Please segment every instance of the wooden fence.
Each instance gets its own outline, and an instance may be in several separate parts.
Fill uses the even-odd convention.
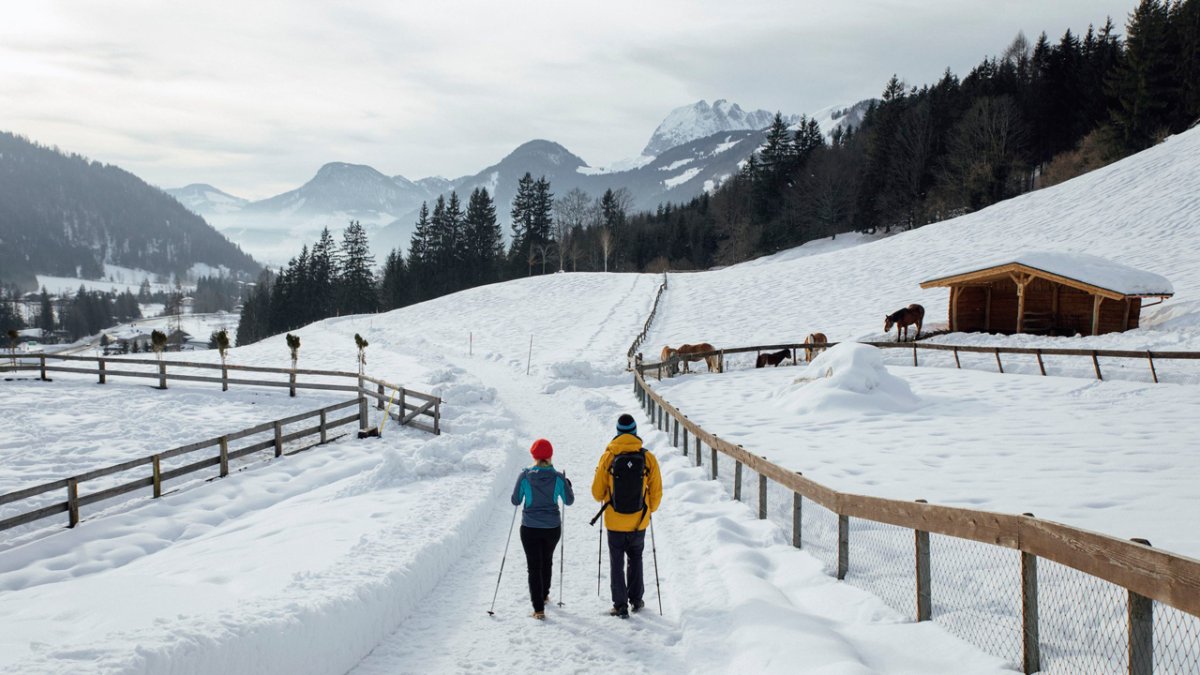
[[[53,503],[1,520],[0,531],[66,512],[69,526],[74,527],[80,520],[80,508],[146,487],[152,487],[155,499],[162,495],[162,483],[213,466],[219,466],[219,477],[227,475],[229,461],[270,448],[274,449],[276,458],[283,455],[283,443],[312,436],[320,437],[314,445],[327,443],[330,429],[357,422],[362,429],[368,425],[368,399],[375,399],[376,407],[403,424],[437,435],[441,433],[441,397],[413,390],[364,374],[340,371],[274,368],[147,359],[135,359],[49,354],[19,356],[0,367],[0,372],[37,371],[41,380],[49,380],[49,374],[55,372],[94,375],[104,385],[111,376],[157,379],[159,388],[165,389],[169,381],[220,383],[225,391],[230,385],[286,387],[294,397],[297,389],[305,389],[350,392],[356,396],[352,400],[265,423],[226,435],[189,444],[157,454],[90,471],[79,475],[0,495],[0,506],[62,489],[66,489],[66,501]],[[153,468],[150,476],[81,496],[79,484],[147,465]],[[177,468],[161,471],[161,462],[216,446],[219,453]],[[274,438],[233,450],[228,449],[230,442],[273,430]],[[287,434],[282,433],[283,426],[316,417],[320,419],[315,425]],[[286,375],[287,379],[248,379],[228,376],[229,372]],[[221,370],[220,377],[180,373],[180,369]],[[330,413],[356,406],[355,414],[334,420],[327,419]],[[353,383],[298,381],[298,376],[348,380]],[[93,368],[54,364],[56,362],[96,362]],[[127,369],[139,365],[155,366],[153,373]]]
[[[697,465],[702,461],[702,443],[711,449],[714,480],[717,452],[735,461],[735,495],[739,497],[742,465],[759,474],[759,518],[766,518],[766,480],[773,480],[793,494],[793,545],[800,546],[802,500],[808,499],[837,514],[838,531],[836,577],[843,580],[851,566],[850,518],[856,518],[913,530],[917,595],[912,599],[917,621],[932,619],[929,533],[937,534],[1020,551],[1023,668],[1027,674],[1041,670],[1037,591],[1037,559],[1052,561],[1124,588],[1128,594],[1128,672],[1143,675],[1154,672],[1153,600],[1200,618],[1200,560],[1158,550],[1143,542],[1125,540],[1025,515],[1015,515],[874,497],[837,491],[771,462],[700,427],[648,386],[643,373],[660,369],[661,363],[635,367],[634,392],[658,428],[671,434],[676,446],[682,431],[684,453],[688,453],[689,435],[694,439]]]
[[[960,353],[986,354],[994,356],[999,373],[1005,373],[1002,355],[1031,355],[1035,357],[1041,375],[1047,375],[1044,356],[1089,357],[1095,377],[1103,381],[1100,358],[1132,359],[1145,361],[1154,383],[1160,382],[1155,360],[1200,360],[1200,352],[1186,351],[1116,350],[969,346],[914,342],[864,342],[860,343],[883,349],[911,351],[913,366],[920,366],[919,351],[951,352],[954,357],[956,368],[962,368]],[[822,349],[835,346],[837,342],[815,344],[794,343],[727,348],[692,355],[689,360],[697,360],[707,356],[718,355],[719,370],[724,370],[724,358],[728,355],[779,351],[785,349],[792,350],[793,363],[799,359],[799,352],[805,348]],[[677,371],[681,360],[677,355],[665,362],[641,364],[639,353],[633,356],[634,365],[641,368],[643,372],[655,369],[660,380],[664,374],[669,376]]]
[[[65,490],[66,499],[0,520],[0,531],[9,529],[63,513],[68,513],[68,526],[73,527],[80,522],[83,507],[141,489],[151,488],[154,499],[162,496],[164,483],[215,466],[219,467],[216,478],[228,476],[230,461],[272,448],[275,457],[282,457],[284,444],[296,440],[316,436],[317,442],[288,454],[329,442],[329,431],[361,420],[361,398],[357,397],[348,401],[264,423],[232,433],[184,445],[156,454],[89,471],[85,473],[0,495],[0,505],[16,502],[59,490]],[[87,482],[146,466],[150,466],[150,475],[87,494],[81,494],[80,486]],[[162,470],[162,461],[193,454],[214,447],[218,448],[218,454],[205,456],[180,467]],[[231,450],[229,445],[239,439],[274,431],[273,438]],[[317,417],[317,424],[289,433],[283,433],[284,425],[305,421]],[[358,408],[352,415],[330,420],[328,415],[348,408]]]
[[[648,335],[649,330],[656,316],[657,311],[662,296],[668,285],[668,276],[664,273],[662,282],[657,290],[653,305],[640,333],[636,336],[627,353],[629,367],[633,367],[635,360],[635,356]]]
[[[96,375],[100,384],[106,384],[110,377],[125,377],[157,380],[159,389],[166,389],[169,381],[220,383],[224,392],[231,385],[287,388],[293,397],[299,389],[351,392],[360,397],[361,419],[366,420],[367,397],[377,399],[377,408],[384,409],[388,400],[393,400],[399,411],[401,424],[440,435],[440,413],[441,401],[439,397],[392,384],[384,380],[353,372],[309,369],[295,369],[151,359],[65,355],[59,354],[33,354],[6,359],[8,363],[0,366],[0,372],[37,371],[41,380],[49,380],[50,372]],[[230,372],[288,376],[286,381],[281,379],[250,379],[243,377],[230,377]],[[179,373],[178,369],[220,370],[220,376]],[[298,376],[317,377],[347,381],[347,383],[300,381]],[[67,362],[96,363],[95,367],[88,368],[66,365],[55,365],[54,361]],[[129,370],[129,366],[154,366],[152,371]]]

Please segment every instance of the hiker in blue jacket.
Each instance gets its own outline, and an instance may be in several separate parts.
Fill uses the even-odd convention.
[[[571,482],[550,463],[554,448],[548,440],[538,438],[529,449],[536,465],[523,470],[516,483],[511,499],[513,506],[524,504],[520,536],[527,560],[530,595],[533,607],[533,619],[545,619],[545,605],[550,596],[553,553],[560,539],[562,523],[558,503],[561,499],[564,505],[573,505],[574,497]]]

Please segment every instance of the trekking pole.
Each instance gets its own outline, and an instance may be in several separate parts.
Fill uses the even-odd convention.
[[[513,518],[506,542],[505,550],[503,555],[492,604],[487,613],[491,616],[494,616],[494,608],[498,592],[509,545],[511,541],[511,535],[514,527],[518,509],[520,505],[519,504],[514,507]]]
[[[657,598],[661,617],[663,614],[661,598],[661,589],[658,570],[655,539],[654,536],[653,521],[651,516],[650,521],[650,528],[652,543],[652,553],[655,571],[656,589]]]
[[[600,597],[601,577],[602,543],[603,545],[603,524],[599,530],[597,568],[597,596]]]
[[[566,505],[564,502],[563,507],[561,530],[560,559],[560,569],[559,573],[560,579],[560,595],[558,604],[559,608],[564,606],[563,597],[563,583],[565,575],[565,531],[566,509]]]

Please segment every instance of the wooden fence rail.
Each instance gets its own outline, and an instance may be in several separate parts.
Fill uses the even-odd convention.
[[[411,426],[433,434],[440,434],[441,399],[436,396],[402,387],[367,375],[353,372],[310,369],[295,369],[169,360],[46,354],[33,354],[7,358],[8,363],[0,366],[0,372],[37,371],[41,380],[50,380],[48,374],[58,372],[97,376],[99,384],[106,384],[111,377],[126,377],[159,380],[159,389],[166,389],[169,381],[217,383],[222,385],[223,391],[232,385],[288,388],[292,396],[299,389],[351,392],[361,397],[362,420],[366,419],[366,398],[375,398],[383,409],[388,400],[393,400],[401,414],[397,417],[402,425]],[[287,375],[287,381],[228,377],[229,372]],[[353,383],[308,382],[297,380],[298,376],[311,376],[349,380]],[[182,368],[221,371],[220,376],[185,374],[170,370]],[[94,362],[97,367],[91,368],[48,364],[55,360],[67,362]],[[114,370],[113,366],[147,365],[156,367],[155,371]],[[368,382],[377,385],[373,391],[364,385]],[[419,401],[419,406],[408,399]]]
[[[80,522],[82,507],[148,487],[152,488],[154,499],[162,495],[164,482],[219,465],[218,477],[229,475],[229,461],[273,448],[275,457],[283,456],[283,444],[311,436],[319,436],[318,442],[289,454],[328,442],[330,430],[360,421],[360,411],[331,421],[328,415],[348,408],[360,407],[361,396],[351,400],[268,422],[228,434],[180,446],[154,455],[137,458],[70,477],[0,495],[0,506],[66,488],[66,501],[53,503],[0,520],[0,532],[65,512],[68,513],[68,526],[73,527]],[[151,475],[87,494],[80,494],[80,484],[150,465]],[[218,453],[166,471],[161,468],[162,461],[214,447],[219,447]],[[274,430],[275,437],[233,450],[228,449],[231,442]],[[297,423],[315,417],[319,419],[318,424],[286,434],[280,433],[284,425]]]
[[[656,292],[655,298],[650,312],[646,320],[640,333],[636,336],[627,353],[628,364],[631,368],[634,364],[634,358],[648,334],[651,326],[655,318],[662,296],[668,286],[668,276],[664,272],[663,279]]]
[[[1200,560],[1152,548],[1143,542],[1130,541],[1026,515],[1016,515],[861,495],[834,490],[716,436],[689,419],[648,385],[643,374],[663,364],[646,364],[634,369],[635,393],[658,429],[669,432],[671,423],[675,425],[674,440],[682,429],[685,454],[688,447],[688,435],[695,439],[695,458],[698,466],[702,460],[701,443],[712,448],[712,478],[717,478],[716,456],[719,452],[735,460],[735,475],[740,475],[742,465],[794,493],[793,544],[799,546],[801,501],[806,498],[837,514],[839,523],[837,577],[844,578],[850,565],[848,527],[850,517],[914,530],[919,555],[920,542],[931,533],[1022,551],[1022,569],[1036,568],[1036,558],[1044,558],[1127,589],[1131,597],[1157,601],[1200,618]],[[1016,591],[1023,599],[1023,633],[1036,639],[1025,639],[1024,667],[1028,673],[1040,670],[1038,654],[1036,576],[1034,572],[1032,594],[1028,587]],[[1135,655],[1152,648],[1153,632],[1144,630],[1145,623],[1130,622],[1130,672],[1141,672]],[[928,578],[922,583],[922,574],[928,573],[928,560],[923,567],[918,560],[915,605],[919,621],[930,618]],[[1029,575],[1023,575],[1023,584],[1029,584]],[[1138,604],[1138,613],[1149,611]],[[739,351],[753,351],[757,348],[743,348]]]
[[[1155,360],[1200,360],[1200,351],[1169,351],[1010,347],[1002,347],[911,342],[865,342],[860,343],[883,349],[912,351],[913,366],[919,366],[918,351],[953,352],[956,367],[961,368],[959,353],[994,354],[999,372],[1004,373],[1002,354],[1035,356],[1042,376],[1047,375],[1043,357],[1048,356],[1090,357],[1096,379],[1104,380],[1099,358],[1110,358],[1146,360],[1153,382],[1158,383],[1159,377],[1155,364]],[[727,355],[787,350],[818,349],[823,349],[841,344],[836,342],[814,344],[788,343],[727,348],[691,355],[688,360],[697,360],[707,356],[718,356],[719,370],[724,370],[724,359]],[[677,371],[682,360],[678,355],[662,362],[641,363],[640,354],[634,354],[631,362],[633,367],[644,373],[654,370],[660,380],[663,374],[670,375]]]

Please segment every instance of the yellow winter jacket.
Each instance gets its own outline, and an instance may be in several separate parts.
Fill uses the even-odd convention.
[[[615,457],[622,454],[638,452],[643,447],[641,439],[632,434],[620,434],[609,443],[597,466],[592,487],[593,497],[599,502],[607,502],[612,494],[612,477],[609,473],[609,469]],[[604,511],[604,525],[609,531],[626,532],[648,529],[650,517],[641,513],[629,514],[617,513],[610,507]],[[657,458],[647,450],[644,457],[648,468],[646,501],[651,513],[657,510],[662,498],[662,483]]]

